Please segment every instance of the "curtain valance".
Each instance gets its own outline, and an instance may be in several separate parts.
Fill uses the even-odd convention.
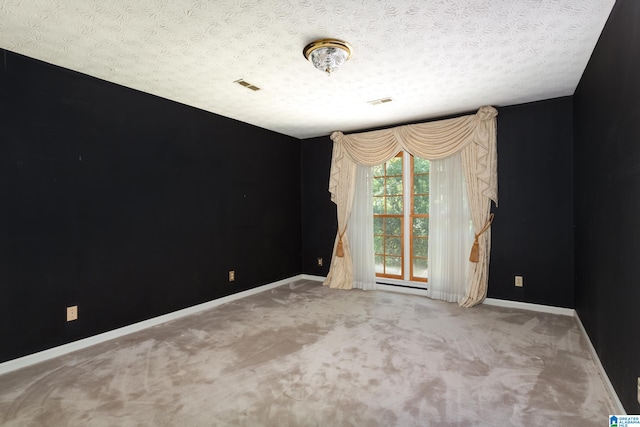
[[[338,229],[330,271],[324,284],[334,288],[351,289],[353,280],[352,263],[348,242],[345,236],[353,200],[356,165],[379,165],[394,157],[399,151],[404,150],[415,156],[431,160],[442,159],[461,152],[474,226],[476,233],[484,227],[489,217],[491,200],[498,204],[497,183],[496,109],[490,106],[483,106],[473,115],[419,124],[407,125],[382,130],[346,135],[341,132],[335,132],[330,136],[334,142],[329,188],[331,198],[337,205]],[[467,296],[460,304],[467,306],[481,302],[486,295],[490,241],[490,232],[485,232],[479,237],[480,249],[480,261],[471,266],[474,270]],[[336,256],[336,249],[339,245],[343,256]]]
[[[497,156],[495,130],[496,109],[490,106],[482,106],[476,114],[426,123],[400,126],[393,128],[348,135],[338,132],[332,133],[331,138],[339,149],[332,159],[332,172],[338,172],[339,164],[348,161],[358,164],[373,166],[384,163],[403,150],[417,157],[432,160],[446,158],[461,151],[473,142],[477,147],[479,159],[478,177],[483,183],[483,193],[497,205]],[[329,190],[333,196],[337,184],[337,180],[331,180]]]

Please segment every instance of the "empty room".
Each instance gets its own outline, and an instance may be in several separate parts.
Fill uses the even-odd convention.
[[[634,0],[266,1],[145,0],[140,2],[79,0],[0,1],[0,426],[101,426],[365,426],[622,425],[640,411],[640,284],[636,276],[640,255],[640,2]]]

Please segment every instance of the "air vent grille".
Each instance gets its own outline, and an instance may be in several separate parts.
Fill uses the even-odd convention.
[[[260,88],[250,83],[243,80],[244,79],[240,79],[233,82],[238,84],[251,90],[256,91],[260,90]]]
[[[394,100],[392,98],[386,97],[388,98],[383,98],[375,100],[369,101],[367,102],[371,105],[378,105],[391,102]]]

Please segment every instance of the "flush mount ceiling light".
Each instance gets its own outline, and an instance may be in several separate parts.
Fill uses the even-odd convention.
[[[305,58],[312,62],[315,68],[325,72],[329,75],[349,59],[353,52],[353,50],[350,44],[341,40],[328,38],[326,39],[320,39],[312,42],[305,47],[303,51]]]

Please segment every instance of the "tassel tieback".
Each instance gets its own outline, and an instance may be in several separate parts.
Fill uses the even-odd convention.
[[[344,257],[344,252],[343,243],[342,239],[345,232],[346,232],[346,227],[345,230],[341,233],[339,235],[339,240],[336,249],[336,256],[339,257]]]
[[[469,260],[470,262],[479,263],[479,236],[487,231],[491,225],[494,218],[494,214],[492,212],[487,222],[480,232],[475,235],[474,242],[472,246],[470,255]]]

